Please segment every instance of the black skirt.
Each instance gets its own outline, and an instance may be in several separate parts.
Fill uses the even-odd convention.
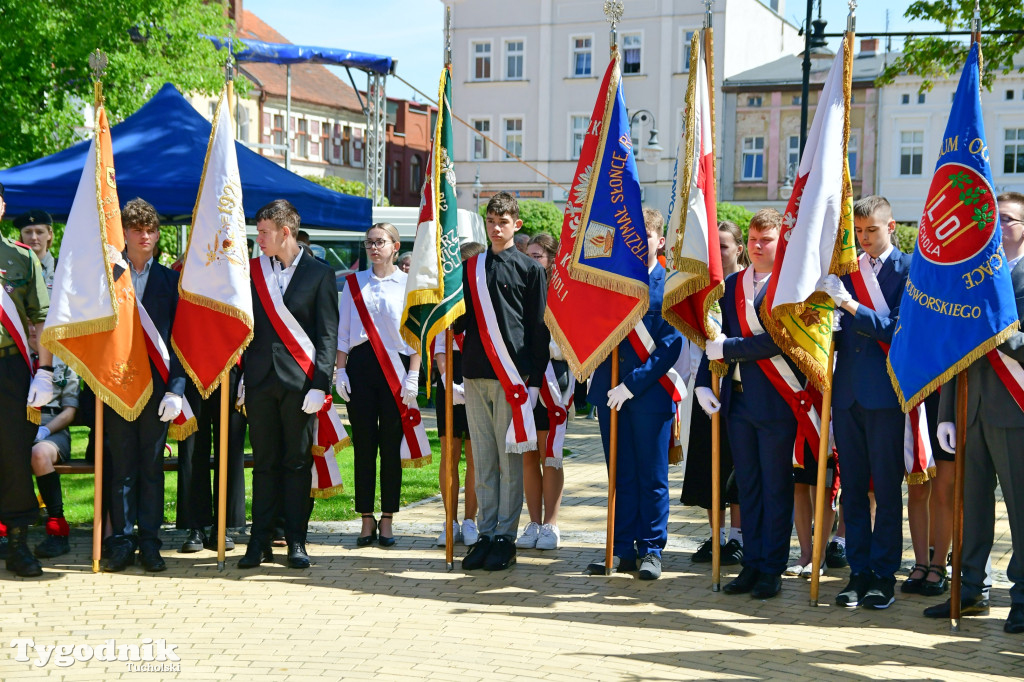
[[[711,472],[711,452],[712,448],[711,429],[711,419],[701,408],[698,402],[695,398],[692,402],[689,443],[687,451],[686,466],[680,502],[684,505],[710,509],[712,505]],[[733,473],[733,464],[727,431],[723,419],[720,431],[720,472],[721,507],[739,502],[738,490]]]
[[[434,397],[438,432],[440,438],[447,436],[446,423],[446,393],[444,384],[441,382],[439,373],[435,371],[434,373],[436,388]],[[470,439],[465,405],[453,405],[453,438]],[[453,384],[463,383],[462,364],[462,356],[460,351],[453,351],[452,358]]]

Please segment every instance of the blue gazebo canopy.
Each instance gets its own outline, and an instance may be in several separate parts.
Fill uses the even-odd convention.
[[[289,43],[271,43],[248,39],[233,38],[229,40],[207,35],[218,49],[228,45],[233,47],[235,59],[240,62],[262,62],[280,64],[315,63],[349,67],[384,75],[389,74],[394,65],[391,57],[333,48],[297,45]]]

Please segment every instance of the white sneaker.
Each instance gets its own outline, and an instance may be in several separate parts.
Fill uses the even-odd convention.
[[[812,576],[813,568],[813,564],[809,563],[803,567],[799,574],[801,578],[810,579]],[[823,561],[819,569],[819,576],[823,576],[825,573],[825,566]]]
[[[462,524],[462,540],[464,545],[468,547],[476,544],[479,538],[479,532],[474,520],[472,519],[465,519]]]
[[[804,569],[803,565],[798,563],[789,567],[785,570],[784,575],[789,576],[800,576]]]
[[[535,548],[538,540],[540,529],[540,525],[535,522],[530,522],[526,527],[521,536],[516,541],[516,548]]]
[[[540,528],[539,534],[536,543],[536,548],[542,550],[550,550],[557,549],[560,545],[560,535],[558,527],[552,524],[543,524]]]
[[[453,521],[452,532],[453,530],[453,544],[459,542],[462,538],[462,533],[458,521]],[[447,538],[444,528],[437,539],[437,546],[445,546]]]

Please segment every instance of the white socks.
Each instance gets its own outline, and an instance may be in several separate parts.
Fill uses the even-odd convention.
[[[743,545],[742,528],[731,527],[729,533],[729,540],[736,540],[742,547]]]

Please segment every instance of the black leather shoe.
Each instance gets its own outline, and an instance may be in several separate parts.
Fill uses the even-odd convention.
[[[184,553],[194,553],[202,550],[207,539],[205,533],[200,529],[190,529],[187,538],[180,547],[179,552]]]
[[[843,568],[849,565],[847,560],[845,544],[840,544],[834,540],[826,546],[825,559],[826,566],[829,568]]]
[[[496,538],[484,562],[483,569],[487,571],[497,571],[506,570],[516,563],[516,550],[514,537],[505,535],[499,535]]]
[[[629,558],[625,559],[613,554],[612,568],[613,567],[612,573],[636,572],[637,568],[636,558]],[[605,562],[604,557],[601,560],[590,563],[586,569],[585,573],[589,575],[606,575]]]
[[[9,542],[6,535],[1,537],[0,538],[0,560],[5,560],[8,555]]]
[[[854,608],[858,606],[872,584],[873,576],[870,572],[865,572],[851,575],[848,584],[836,597],[835,603],[840,606]]]
[[[476,543],[470,549],[468,553],[462,561],[462,569],[468,571],[482,568],[491,549],[492,541],[490,536],[481,535]]]
[[[778,595],[781,589],[782,582],[781,575],[764,573],[759,573],[758,578],[750,592],[752,598],[757,599],[767,599],[772,598]]]
[[[111,543],[106,563],[102,570],[108,572],[119,572],[134,564],[135,560],[135,547],[129,542]]]
[[[990,608],[989,601],[980,596],[976,597],[962,597],[960,601],[961,607],[960,612],[963,617],[969,616],[988,615]],[[947,600],[943,603],[924,609],[923,614],[925,617],[947,619],[951,617],[951,600]]]
[[[152,572],[161,572],[166,570],[167,566],[158,549],[154,547],[145,547],[139,549],[139,560],[145,571]]]
[[[911,570],[908,576],[901,585],[900,592],[907,594],[921,594],[923,585],[928,573],[928,566],[921,564],[915,564]],[[920,572],[921,576],[918,578],[910,577],[916,572]]]
[[[70,552],[69,538],[67,536],[47,535],[46,539],[35,547],[34,552],[35,556],[41,558],[54,558],[66,554]]]
[[[949,590],[949,581],[945,566],[932,565],[928,567],[928,572],[920,588],[920,594],[927,596],[940,596]],[[935,581],[928,580],[931,574],[937,575],[939,579]]]
[[[374,527],[369,535],[362,535],[357,538],[356,543],[356,547],[365,547],[370,545],[377,540],[377,533],[378,523],[375,517],[371,514],[363,514],[361,518],[372,518],[374,522]]]
[[[27,527],[19,527],[17,528],[8,528],[9,536],[8,551],[6,559],[6,568],[20,577],[37,577],[43,574],[41,565],[28,548],[27,539]]]
[[[271,546],[261,547],[259,543],[251,539],[245,553],[238,563],[238,567],[242,569],[256,568],[265,562],[269,563],[273,561],[273,555]]]
[[[203,547],[209,550],[216,551],[218,550],[218,539],[215,533],[217,531],[213,530],[210,536],[207,536],[203,543]],[[228,535],[225,535],[225,551],[230,551],[235,549],[235,543],[232,537]]]
[[[752,567],[744,567],[737,577],[723,587],[723,591],[728,594],[743,594],[751,592],[759,577],[759,571]]]
[[[300,542],[292,542],[289,546],[287,561],[289,568],[302,569],[310,567],[310,560],[305,548],[304,543]]]
[[[1004,624],[1004,632],[1011,634],[1017,634],[1024,633],[1024,604],[1013,604],[1010,609],[1009,615]]]
[[[386,537],[380,532],[378,526],[378,542],[380,546],[385,547],[390,547],[396,544],[396,539],[392,536]],[[390,520],[392,518],[391,514],[382,514],[381,520],[388,519]]]
[[[655,580],[660,578],[662,570],[661,560],[660,556],[650,553],[641,559],[638,575],[638,578],[642,580]]]

